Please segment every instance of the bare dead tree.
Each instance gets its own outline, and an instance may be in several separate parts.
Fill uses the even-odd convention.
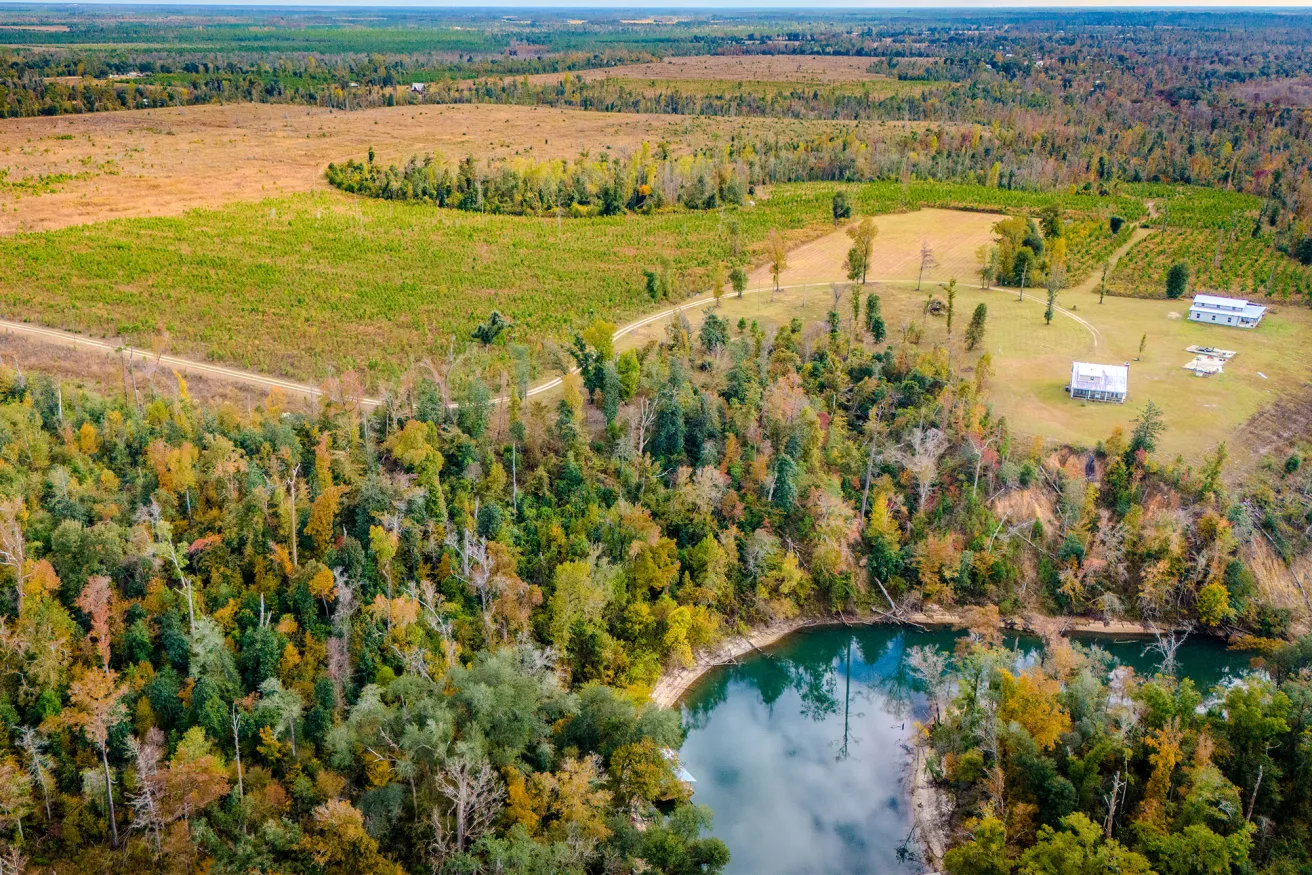
[[[907,665],[910,672],[924,684],[928,696],[934,708],[934,720],[937,725],[941,718],[941,704],[947,694],[949,683],[946,674],[949,657],[947,653],[930,646],[923,647],[917,646],[909,649],[907,653]]]
[[[240,723],[240,713],[235,700],[231,707],[231,725],[233,733],[235,760],[237,771],[239,801],[244,801],[244,774],[241,754],[239,733]]]
[[[920,291],[925,271],[939,266],[934,256],[933,250],[927,240],[922,240],[922,245],[919,260],[919,270],[917,284],[917,291]]]
[[[28,772],[32,782],[41,788],[48,821],[52,818],[49,792],[51,783],[51,759],[46,751],[47,739],[35,728],[20,725],[17,741],[18,746],[28,755]]]
[[[917,427],[913,430],[909,439],[906,443],[893,451],[893,455],[897,461],[910,471],[917,480],[919,495],[918,509],[924,508],[931,488],[937,477],[939,461],[948,446],[947,434],[936,428]]]
[[[493,564],[489,557],[486,539],[465,529],[458,540],[454,532],[448,532],[446,544],[459,554],[461,565],[460,577],[479,600],[485,628],[490,630],[497,583]]]
[[[1104,827],[1104,832],[1107,839],[1111,839],[1114,823],[1116,810],[1121,792],[1126,786],[1126,782],[1121,779],[1121,773],[1118,769],[1113,779],[1111,792],[1105,796],[1108,804],[1108,811]]]
[[[127,746],[134,759],[137,776],[136,790],[128,797],[129,812],[133,828],[147,830],[153,835],[156,859],[162,854],[161,832],[165,822],[162,810],[158,777],[158,767],[163,755],[164,734],[156,726],[147,732],[144,742],[133,736],[128,739]]]
[[[505,792],[496,773],[486,760],[477,760],[466,754],[460,754],[447,760],[436,776],[436,789],[445,802],[447,811],[435,807],[431,815],[434,838],[430,845],[430,856],[438,866],[453,855],[463,852],[474,842],[488,833],[501,810]]]
[[[631,420],[631,429],[633,433],[633,441],[636,454],[640,459],[644,453],[648,439],[649,432],[656,419],[656,406],[651,399],[645,396],[641,396],[637,400]]]
[[[190,632],[194,636],[196,629],[196,618],[193,582],[183,569],[183,559],[172,539],[172,527],[163,517],[162,510],[152,498],[151,504],[141,509],[138,515],[139,519],[150,524],[155,540],[150,549],[152,555],[165,560],[171,565],[179,582],[179,587],[187,600]]]
[[[1174,676],[1178,667],[1177,652],[1190,633],[1189,629],[1185,627],[1175,627],[1165,630],[1161,629],[1154,623],[1150,623],[1150,628],[1155,640],[1145,648],[1144,654],[1157,653],[1162,657],[1161,670]]]
[[[971,447],[976,457],[976,461],[972,484],[972,498],[977,494],[977,487],[982,467],[985,452],[991,444],[998,440],[997,434],[982,441],[973,435],[970,438]]]

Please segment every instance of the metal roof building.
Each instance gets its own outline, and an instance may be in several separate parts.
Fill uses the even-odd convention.
[[[1189,311],[1189,321],[1246,328],[1255,327],[1261,320],[1266,308],[1243,299],[1201,294],[1195,296]]]
[[[1073,362],[1070,385],[1067,390],[1072,398],[1119,403],[1125,403],[1128,387],[1128,365],[1112,365],[1078,362]]]

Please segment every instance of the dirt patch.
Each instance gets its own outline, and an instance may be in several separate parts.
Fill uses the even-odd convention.
[[[60,174],[86,174],[86,178],[70,179],[48,194],[0,197],[0,234],[42,230],[114,218],[178,214],[188,209],[325,188],[324,169],[329,162],[362,157],[373,147],[380,162],[398,162],[415,153],[441,152],[451,161],[472,153],[483,159],[524,155],[539,159],[573,158],[585,150],[632,150],[644,142],[669,141],[690,149],[738,132],[751,134],[772,124],[790,136],[805,136],[832,123],[698,118],[495,105],[431,105],[382,108],[347,112],[291,105],[242,104],[227,106],[198,106],[0,121],[0,165],[14,179]]]
[[[1274,551],[1264,537],[1252,537],[1243,544],[1244,558],[1256,577],[1259,598],[1262,603],[1290,611],[1295,629],[1306,631],[1312,618],[1307,595],[1300,588],[1300,583],[1304,589],[1312,582],[1312,555],[1306,555],[1296,559],[1292,566],[1287,566]]]
[[[1050,531],[1056,524],[1056,512],[1052,499],[1046,491],[1037,487],[1009,490],[992,501],[993,512],[1001,518],[1013,523],[1038,520]]]
[[[1244,422],[1236,434],[1233,445],[1245,448],[1245,452],[1237,457],[1229,470],[1230,479],[1234,480],[1250,472],[1260,460],[1274,458],[1280,460],[1287,456],[1297,442],[1312,434],[1312,382],[1306,382],[1276,400],[1268,407],[1259,411]]]

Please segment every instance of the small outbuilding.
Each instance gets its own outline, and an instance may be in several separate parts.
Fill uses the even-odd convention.
[[[1113,365],[1079,362],[1073,362],[1070,385],[1067,390],[1072,398],[1104,402],[1125,403],[1128,387],[1128,365]]]
[[[1188,316],[1190,321],[1244,328],[1252,328],[1259,324],[1265,312],[1266,307],[1251,303],[1247,300],[1213,295],[1199,294],[1194,297]]]

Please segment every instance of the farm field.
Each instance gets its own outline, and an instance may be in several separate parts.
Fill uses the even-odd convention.
[[[327,163],[363,155],[373,146],[382,162],[400,161],[414,153],[441,152],[453,161],[472,153],[483,159],[525,154],[538,158],[573,158],[583,150],[634,149],[642,142],[667,140],[689,149],[716,141],[738,131],[771,127],[784,135],[802,135],[833,123],[611,114],[531,107],[488,105],[422,105],[343,112],[301,106],[240,104],[156,109],[42,118],[0,120],[0,170],[7,171],[8,182],[45,177],[56,180],[39,194],[0,185],[0,235],[48,229],[121,217],[176,215],[188,209],[328,188],[322,174]]]
[[[311,381],[351,368],[375,377],[395,376],[418,358],[447,352],[452,335],[463,342],[494,307],[517,323],[514,339],[537,347],[601,317],[618,323],[651,307],[642,272],[670,252],[684,292],[696,290],[713,261],[729,261],[728,227],[721,212],[677,212],[565,221],[479,214],[349,196],[334,191],[294,195],[192,211],[179,218],[127,219],[0,239],[0,315],[96,336],[119,337],[139,347],[163,344],[170,353]],[[992,201],[1008,209],[1030,208],[1051,196],[938,183],[914,184],[905,193],[897,183],[850,185],[811,183],[772,187],[755,206],[738,209],[748,264],[760,263],[761,244],[772,229],[784,229],[797,244],[831,233],[830,199],[836,190],[848,191],[856,215],[896,212],[905,203],[979,207]],[[939,277],[967,280],[974,247],[985,240],[995,217],[967,212],[946,223]],[[921,215],[876,248],[888,271],[909,274],[927,229],[944,223]],[[846,246],[839,240],[814,254],[798,256],[797,276],[828,261],[839,274]]]
[[[561,339],[596,318],[621,319],[651,307],[642,272],[662,253],[673,253],[673,267],[691,282],[713,259],[728,259],[728,237],[720,212],[674,213],[564,221],[478,214],[357,198],[324,191],[188,212],[184,217],[122,220],[0,239],[0,307],[4,315],[98,336],[118,336],[145,348],[164,340],[170,352],[303,379],[320,379],[335,371],[361,369],[374,376],[394,376],[418,358],[446,352],[453,333],[463,341],[494,307],[514,321],[522,343]],[[773,228],[784,228],[801,240],[832,228],[826,217],[833,186],[805,185],[777,191],[765,204],[739,212],[744,244],[760,243]]]

